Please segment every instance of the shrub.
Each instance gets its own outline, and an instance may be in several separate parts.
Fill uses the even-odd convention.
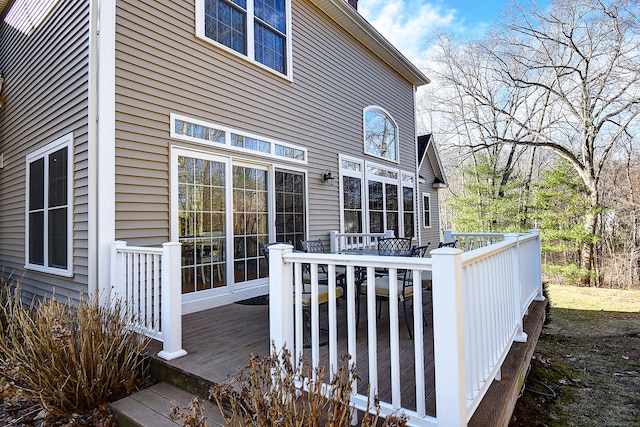
[[[44,299],[30,309],[22,306],[18,289],[0,310],[7,322],[1,325],[0,346],[0,380],[4,386],[3,398],[14,401],[22,398],[39,404],[50,416],[70,418],[74,414],[86,414],[111,402],[129,394],[139,385],[147,381],[147,369],[142,355],[150,339],[134,333],[128,326],[131,319],[120,300],[100,305],[96,296],[87,300],[82,297],[78,306],[74,306],[69,298],[65,304],[50,298]]]
[[[291,362],[291,354],[283,348],[278,354],[274,351],[272,355],[260,357],[255,355],[249,355],[249,364],[223,385],[214,385],[210,391],[210,398],[214,399],[223,414],[227,426],[247,426],[262,427],[271,426],[286,427],[303,426],[307,427],[326,426],[334,427],[351,425],[351,416],[353,409],[349,404],[351,392],[352,380],[356,378],[355,367],[348,367],[349,356],[343,356],[341,365],[331,379],[327,383],[327,370],[322,367],[312,369],[307,361],[300,360],[295,368]],[[363,413],[360,425],[366,427],[378,425],[378,414]],[[406,426],[406,418],[402,415],[387,417],[383,426]],[[316,378],[304,385],[303,390],[299,387],[301,378]],[[369,405],[379,410],[379,406],[374,398],[374,404]]]

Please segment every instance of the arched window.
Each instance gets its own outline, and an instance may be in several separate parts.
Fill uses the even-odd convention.
[[[390,115],[383,109],[377,106],[371,106],[364,109],[364,149],[365,153],[388,160],[398,162],[398,128],[396,123]]]

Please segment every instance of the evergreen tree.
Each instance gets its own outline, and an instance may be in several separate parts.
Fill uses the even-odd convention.
[[[572,281],[576,284],[585,283],[584,276],[589,274],[588,270],[581,267],[584,255],[583,248],[594,240],[594,236],[588,233],[584,226],[584,218],[590,209],[589,190],[571,164],[564,159],[560,159],[553,168],[543,173],[541,180],[533,189],[533,215],[541,232],[543,259],[545,271],[562,275],[568,280]]]
[[[453,213],[451,221],[454,230],[470,232],[474,231],[495,232],[517,231],[519,226],[520,210],[520,190],[522,186],[521,180],[511,171],[506,171],[492,158],[488,156],[476,156],[475,164],[462,169],[464,180],[462,195],[454,196],[447,202],[447,206]],[[506,182],[503,178],[507,172],[511,178]]]

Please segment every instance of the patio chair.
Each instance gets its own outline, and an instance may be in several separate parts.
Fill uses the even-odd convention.
[[[310,284],[310,275],[306,271],[303,275],[303,290],[301,299],[301,303],[303,310],[303,328],[307,342],[304,345],[304,347],[310,347],[312,342],[310,333],[311,325],[311,316],[310,312],[311,306],[311,290],[304,286]],[[318,305],[326,304],[329,300],[329,287],[325,284],[318,284]],[[269,246],[283,242],[273,242],[273,243],[262,244],[261,250],[265,257],[268,264],[269,258]],[[340,298],[342,295],[342,287],[337,287],[335,291],[335,298]],[[319,345],[326,345],[328,342],[323,342]],[[321,283],[322,278],[319,276],[319,283]],[[291,244],[289,241],[287,244]],[[326,277],[324,279],[326,282]]]
[[[394,238],[382,238],[378,240],[377,249],[378,256],[408,256],[411,254],[412,238]],[[376,268],[376,275],[380,277],[387,276],[388,274],[388,269],[382,268]]]
[[[379,255],[396,256],[408,256],[411,252],[412,242],[412,238],[397,237],[392,238],[382,238],[378,240],[378,251]]]
[[[407,307],[407,300],[412,299],[413,295],[413,289],[412,270],[397,270],[397,280],[398,282],[397,297],[403,304],[403,313],[410,339],[413,339],[413,336],[408,316]],[[389,301],[389,275],[381,277],[376,277],[375,282],[375,290],[378,318],[381,314],[382,301]],[[429,244],[415,247],[411,250],[411,257],[423,257],[427,255],[427,251]],[[366,295],[366,281],[363,281],[364,286],[359,286],[359,295]],[[357,311],[357,329],[359,324],[360,298],[358,298]],[[423,320],[426,325],[426,319]]]
[[[315,240],[300,240],[300,243],[303,250],[308,253],[326,253],[326,250],[322,240],[320,238]],[[346,267],[342,266],[336,266],[336,281],[343,289],[343,295],[347,296],[346,295],[346,284],[345,280],[346,276]],[[326,265],[319,265],[319,277],[323,277],[323,281],[326,282],[328,279],[328,273]]]
[[[453,240],[455,241],[445,242],[440,242],[438,246],[438,248],[447,247],[456,248],[458,243],[458,240]]]

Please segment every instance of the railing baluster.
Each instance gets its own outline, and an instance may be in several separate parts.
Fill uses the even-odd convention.
[[[413,322],[414,356],[415,378],[425,378],[424,341],[423,321],[424,317],[422,290],[422,283],[421,270],[412,269],[413,291]],[[424,417],[426,414],[426,406],[425,385],[425,381],[416,381],[415,385],[416,403],[416,411],[419,417]]]
[[[367,328],[369,375],[370,394],[374,395],[378,394],[379,390],[378,381],[377,344],[376,299],[375,292],[375,269],[372,267],[367,267],[366,286],[367,312]]]

